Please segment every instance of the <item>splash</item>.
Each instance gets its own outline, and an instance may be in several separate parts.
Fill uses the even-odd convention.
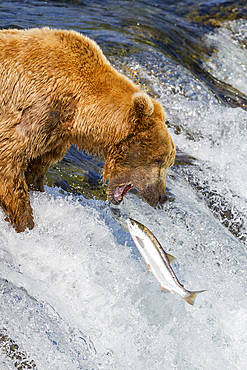
[[[220,80],[225,82],[236,88],[242,93],[247,94],[247,52],[246,48],[247,42],[247,20],[236,20],[238,21],[226,22],[224,24],[217,32],[209,34],[206,42],[213,47],[215,51],[210,58],[207,59],[204,63],[205,68],[212,74]]]
[[[129,194],[120,209],[121,215],[130,214],[143,222],[153,230],[167,251],[175,255],[178,261],[174,266],[175,272],[181,281],[190,289],[206,288],[207,292],[198,298],[195,307],[191,308],[174,295],[162,295],[156,280],[151,276],[145,278],[145,265],[138,255],[129,236],[114,220],[108,207],[100,201],[86,201],[79,197],[61,196],[58,189],[46,188],[47,194],[33,193],[32,200],[37,225],[33,231],[16,235],[1,217],[1,245],[2,267],[1,272],[9,282],[2,282],[1,295],[1,327],[6,328],[6,333],[39,369],[46,369],[47,363],[55,368],[96,368],[111,369],[147,368],[156,369],[166,366],[187,369],[196,368],[206,364],[206,368],[213,368],[216,363],[219,368],[240,368],[246,359],[247,346],[243,324],[247,319],[245,286],[246,282],[246,262],[241,245],[218,224],[208,210],[200,204],[192,190],[185,189],[177,183],[173,188],[177,199],[164,210],[155,211],[146,205],[133,194]],[[200,357],[197,356],[198,343],[200,343]],[[1,361],[5,364],[6,352]]]
[[[105,202],[93,199],[87,200],[80,195],[62,194],[59,188],[46,187],[46,194],[32,193],[31,199],[36,225],[32,231],[16,234],[4,220],[4,214],[0,213],[0,367],[10,369],[27,365],[43,369],[165,369],[244,369],[247,362],[247,343],[246,336],[247,314],[246,281],[246,244],[226,226],[221,218],[217,220],[210,209],[209,203],[214,204],[217,199],[225,201],[219,204],[220,212],[227,203],[232,223],[243,213],[243,224],[240,229],[243,234],[246,229],[246,111],[228,108],[218,103],[207,88],[184,69],[155,51],[153,55],[152,71],[137,55],[128,61],[130,68],[138,66],[142,77],[150,84],[166,108],[169,128],[178,147],[195,158],[194,165],[177,166],[169,171],[167,184],[171,200],[162,208],[154,210],[144,203],[133,192],[128,194],[119,208],[112,208]],[[159,286],[153,275],[145,276],[145,265],[124,227],[125,220],[129,215],[147,226],[157,237],[167,252],[175,256],[174,270],[179,279],[189,290],[206,289],[205,294],[198,296],[194,308],[187,305],[176,295],[160,293]],[[226,31],[222,28],[212,36],[218,40],[220,33]],[[219,48],[218,58],[225,50]]]

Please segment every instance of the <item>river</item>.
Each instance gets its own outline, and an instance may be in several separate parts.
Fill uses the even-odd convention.
[[[0,1],[0,28],[25,28],[46,26],[76,30],[94,39],[115,67],[130,77],[146,91],[162,103],[166,111],[167,125],[177,147],[176,163],[168,172],[167,184],[168,202],[159,208],[153,209],[143,202],[136,192],[129,192],[119,207],[111,206],[107,200],[101,174],[103,161],[72,147],[61,162],[52,166],[48,173],[45,193],[32,192],[31,199],[36,226],[33,230],[18,234],[4,221],[4,213],[0,211],[0,369],[72,370],[77,369],[112,369],[245,370],[247,365],[247,298],[246,294],[247,192],[247,1],[212,1],[194,0],[172,1],[121,0],[117,1],[45,0]],[[161,293],[153,274],[145,275],[145,264],[126,229],[125,221],[128,216],[137,219],[152,230],[167,252],[176,257],[173,267],[178,279],[189,290],[207,290],[197,296],[194,306],[190,306],[177,295]]]

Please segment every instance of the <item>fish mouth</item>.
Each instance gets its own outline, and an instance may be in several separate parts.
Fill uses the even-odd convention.
[[[133,185],[130,183],[127,183],[116,186],[113,190],[113,192],[111,198],[111,202],[116,205],[119,205],[122,201],[124,197],[127,193],[129,190],[133,188]]]

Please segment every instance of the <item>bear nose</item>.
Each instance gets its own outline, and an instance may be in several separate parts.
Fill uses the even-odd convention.
[[[161,195],[159,197],[159,203],[161,204],[165,203],[168,199],[167,195],[165,194]]]

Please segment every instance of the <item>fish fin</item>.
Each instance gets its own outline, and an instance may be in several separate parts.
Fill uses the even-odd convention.
[[[147,263],[146,269],[146,273],[144,274],[148,275],[151,270],[151,266],[148,264]]]
[[[136,237],[136,238],[140,245],[144,250],[145,247],[144,240],[141,238],[137,236]]]
[[[160,291],[164,293],[170,293],[170,290],[167,289],[162,286],[160,286]]]
[[[141,242],[143,242],[143,239],[137,236],[136,235],[136,239]]]
[[[192,292],[188,291],[189,295],[185,297],[182,298],[189,304],[192,305],[194,305],[194,302],[197,295],[197,294],[207,291],[205,290],[200,290],[202,291],[198,291]]]
[[[168,260],[170,264],[176,259],[175,257],[167,253],[166,253]]]

